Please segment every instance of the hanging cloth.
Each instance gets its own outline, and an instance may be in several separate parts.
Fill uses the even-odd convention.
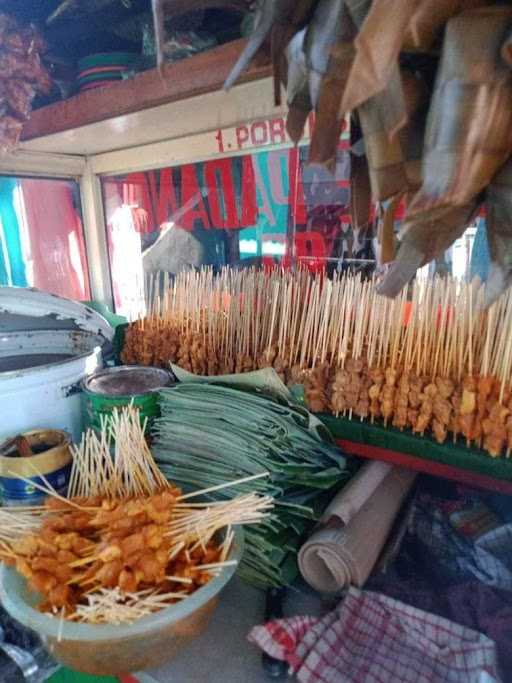
[[[7,285],[24,287],[28,286],[18,219],[14,204],[14,192],[17,186],[16,178],[0,177],[0,285]]]

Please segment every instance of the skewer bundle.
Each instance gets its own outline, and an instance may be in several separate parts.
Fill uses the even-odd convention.
[[[312,412],[329,412],[351,418],[368,419],[423,435],[429,433],[440,443],[449,438],[482,447],[493,457],[509,453],[512,446],[512,346],[507,338],[512,327],[512,295],[506,293],[484,311],[485,287],[452,279],[419,279],[392,302],[378,295],[372,282],[350,274],[336,275],[332,280],[300,270],[296,272],[224,269],[217,277],[208,269],[180,274],[161,295],[152,297],[148,316],[132,324],[127,333],[123,362],[167,366],[171,361],[196,374],[217,375],[273,366],[283,381],[290,385],[304,384],[307,403]]]
[[[184,599],[214,577],[225,567],[237,562],[228,557],[234,537],[232,525],[258,523],[266,518],[272,505],[271,498],[249,493],[217,506],[206,503],[190,503],[188,499],[204,493],[198,490],[185,496],[160,473],[147,446],[137,410],[129,406],[105,422],[99,437],[90,430],[75,451],[68,499],[57,494],[40,473],[43,484],[35,484],[49,495],[44,507],[6,510],[1,513],[0,559],[16,568],[27,580],[31,588],[43,596],[40,610],[60,614],[61,618],[92,623],[127,623]],[[222,540],[218,532],[226,530]],[[231,485],[222,482],[217,488]],[[112,460],[111,447],[116,451]]]

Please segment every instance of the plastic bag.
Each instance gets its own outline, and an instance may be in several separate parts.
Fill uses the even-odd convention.
[[[0,681],[23,681],[23,683],[43,683],[60,667],[46,651],[38,637],[30,631],[22,627],[9,617],[5,611],[0,608]]]

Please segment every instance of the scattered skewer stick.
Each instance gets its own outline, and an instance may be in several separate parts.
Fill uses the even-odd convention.
[[[194,497],[200,496],[227,488],[245,483],[259,479],[270,476],[268,472],[258,474],[254,475],[230,482],[222,484],[186,494],[179,497],[178,500],[182,501]]]

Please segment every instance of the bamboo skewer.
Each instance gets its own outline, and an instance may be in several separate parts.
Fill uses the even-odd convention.
[[[239,564],[229,557],[234,539],[233,525],[257,523],[266,518],[273,506],[271,498],[250,493],[221,503],[185,503],[188,498],[267,477],[266,472],[183,495],[164,478],[157,467],[144,439],[145,421],[141,424],[139,413],[130,405],[103,420],[100,436],[88,431],[75,451],[70,482],[74,492],[84,498],[103,498],[107,507],[82,505],[58,494],[43,475],[33,468],[44,485],[19,476],[55,500],[65,504],[56,518],[51,507],[0,510],[0,559],[30,569],[30,563],[36,560],[48,567],[40,576],[51,576],[60,546],[55,540],[55,560],[48,554],[52,542],[43,535],[39,538],[40,526],[50,519],[51,538],[66,538],[68,543],[81,542],[79,547],[71,546],[79,556],[77,560],[58,560],[68,574],[56,576],[61,583],[58,595],[75,595],[72,612],[57,603],[60,612],[58,633],[62,635],[65,619],[90,623],[127,623],[158,610],[169,607],[174,601],[184,599],[193,590],[215,576],[224,569]],[[150,532],[141,561],[145,558],[146,565],[135,565],[144,578],[142,583],[151,583],[155,565],[162,571],[166,568],[165,581],[183,585],[183,592],[162,592],[158,582],[149,590],[130,593],[120,590],[122,573],[136,577],[135,570],[117,569],[119,584],[116,588],[104,588],[102,569],[113,570],[117,558],[131,559],[134,541],[143,542],[146,532]],[[136,533],[119,538],[116,530],[113,541],[108,519],[118,522],[120,513],[134,524],[142,525]],[[82,532],[66,533],[65,520],[80,520],[81,527],[69,526]],[[196,580],[191,574],[181,575],[184,561],[180,554],[186,557],[189,571],[201,573]],[[54,584],[41,591],[54,606],[52,591]],[[223,542],[214,540],[221,529],[226,529]],[[147,520],[138,521],[147,504]],[[28,577],[39,575],[36,564]],[[37,555],[41,541],[45,555]],[[159,534],[156,545],[152,545],[155,532]],[[110,454],[111,446],[115,450],[114,460]],[[57,522],[59,531],[55,532],[52,525]],[[202,303],[203,292],[196,301]]]
[[[430,280],[417,279],[395,302],[379,297],[370,281],[363,281],[359,275],[337,274],[330,281],[322,274],[313,275],[302,267],[292,272],[274,269],[270,273],[254,269],[235,271],[225,268],[215,277],[211,271],[178,275],[169,286],[172,292],[159,298],[155,294],[150,309],[155,317],[134,324],[135,337],[151,336],[154,322],[158,320],[158,334],[180,329],[200,335],[203,348],[207,343],[223,366],[217,369],[214,364],[208,373],[274,367],[287,384],[305,383],[305,399],[319,411],[330,410],[335,374],[346,369],[349,359],[361,360],[363,366],[362,377],[369,372],[392,370],[396,377],[393,411],[399,398],[399,380],[403,373],[409,373],[433,393],[438,381],[453,382],[455,404],[464,384],[486,376],[499,383],[499,400],[507,404],[512,382],[512,362],[510,358],[507,327],[510,323],[509,303],[512,295],[506,292],[486,313],[482,308],[484,289],[475,284],[437,277]],[[363,395],[362,408],[341,409],[341,414],[365,413]],[[190,341],[184,341],[184,356],[191,358]],[[428,434],[434,415],[425,430]],[[144,348],[158,346],[149,342]],[[151,284],[151,292],[160,289]],[[174,354],[172,361],[181,364]],[[409,419],[414,420],[415,408]]]

